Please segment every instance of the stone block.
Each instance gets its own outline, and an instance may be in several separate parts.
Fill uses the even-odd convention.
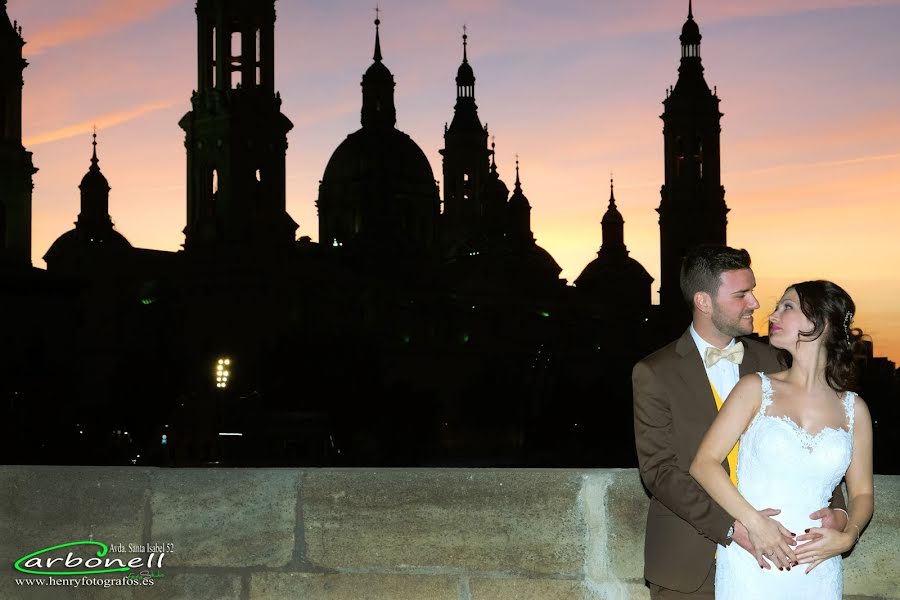
[[[75,541],[92,540],[108,544],[119,543],[126,544],[142,542],[144,523],[144,508],[149,481],[149,469],[108,467],[0,467],[0,564],[8,565],[11,572],[13,563],[21,557],[44,548]]]
[[[647,513],[649,506],[649,498],[646,494],[637,471],[632,469],[610,469],[608,472],[611,480],[607,495],[606,510],[609,536],[607,543],[610,560],[610,575],[617,580],[643,580],[643,552]]]
[[[295,544],[296,510],[299,471],[264,469],[224,469],[218,470],[182,469],[154,471],[151,482],[152,541],[158,543],[172,543],[176,548],[165,557],[165,564],[172,566],[250,567],[255,566],[280,567],[292,561]]]
[[[571,575],[580,574],[584,559],[584,529],[577,498],[582,476],[573,470],[494,470],[350,469],[306,472],[301,493],[307,560],[316,565],[332,568],[395,568],[436,566],[484,571]]]
[[[162,569],[163,577],[155,579],[152,586],[135,589],[135,598],[145,600],[241,600],[242,585],[240,576],[231,574],[189,573],[168,574]]]
[[[598,584],[623,585],[627,582],[643,582],[643,551],[646,517],[649,501],[635,469],[605,469],[585,474],[581,498],[583,504],[588,536],[588,548],[585,567],[585,572],[590,582]]]
[[[407,575],[348,573],[332,574],[289,573],[260,573],[252,575],[250,587],[250,600],[354,600],[459,600],[459,584],[456,577],[432,575]]]
[[[878,598],[900,599],[900,569],[898,563],[900,552],[900,476],[875,475],[875,508],[872,520],[862,535],[860,541],[844,561],[844,590],[846,594]]]
[[[471,600],[603,600],[585,587],[583,581],[575,579],[564,580],[544,579],[472,579],[469,583],[469,587]]]
[[[613,583],[602,585],[595,585],[582,580],[482,578],[470,580],[469,585],[471,600],[649,600],[649,591],[643,584],[629,583]]]

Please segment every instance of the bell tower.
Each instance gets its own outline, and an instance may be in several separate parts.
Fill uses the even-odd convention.
[[[689,0],[689,12],[681,34],[681,60],[677,84],[668,91],[663,103],[664,167],[665,182],[661,189],[661,203],[657,210],[659,214],[661,254],[661,276],[660,305],[664,312],[685,313],[679,280],[681,263],[686,253],[695,246],[703,243],[726,244],[727,209],[720,171],[720,100],[704,79],[700,53],[701,34],[692,14],[692,4]]]
[[[274,46],[275,0],[198,0],[196,6],[198,33],[198,60],[197,87],[191,98],[192,109],[178,123],[184,131],[187,156],[187,224],[184,231],[186,253],[215,250],[266,251],[292,248],[297,225],[285,211],[285,159],[287,147],[287,132],[294,126],[280,110],[282,100],[274,87]]]
[[[31,212],[33,183],[32,176],[37,171],[32,162],[32,154],[22,146],[22,110],[23,72],[28,63],[23,57],[22,49],[25,43],[20,25],[10,21],[6,9],[7,0],[0,0],[0,261],[22,266],[31,266]]]
[[[444,132],[445,147],[439,151],[443,158],[443,182],[444,202],[442,219],[444,242],[450,245],[482,229],[485,212],[483,189],[488,182],[491,152],[487,147],[488,132],[479,119],[475,97],[475,79],[474,72],[467,59],[467,34],[464,27],[463,40],[463,60],[457,71],[456,82],[457,95],[453,119]]]

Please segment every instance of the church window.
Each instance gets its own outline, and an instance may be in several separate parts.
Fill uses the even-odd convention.
[[[212,29],[212,36],[211,40],[212,46],[212,59],[211,63],[212,73],[212,87],[215,87],[217,82],[216,70],[217,58],[216,28],[214,26]]]
[[[236,88],[240,87],[242,82],[242,74],[241,70],[242,58],[241,37],[240,32],[231,32],[231,57],[230,61],[231,79],[231,87]]]
[[[701,180],[703,177],[703,144],[702,139],[698,137],[697,140],[697,144],[696,153],[694,157],[695,162],[697,166],[698,175]]]
[[[256,27],[255,32],[255,83],[258,87],[261,83],[261,36],[260,29]]]
[[[206,209],[206,215],[211,216],[215,215],[215,203],[217,198],[218,186],[218,176],[217,169],[213,169],[211,174],[210,185],[211,183],[209,199]]]

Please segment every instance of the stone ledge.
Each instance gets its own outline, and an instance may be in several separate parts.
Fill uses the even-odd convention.
[[[308,561],[326,568],[347,567],[440,567],[533,574],[561,573],[575,575],[581,572],[584,552],[583,521],[577,501],[582,476],[572,471],[470,470],[349,470],[308,472],[303,482],[302,506]]]

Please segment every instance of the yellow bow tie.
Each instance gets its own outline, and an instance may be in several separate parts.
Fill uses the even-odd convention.
[[[705,352],[704,363],[705,367],[709,368],[716,364],[719,360],[724,359],[736,364],[741,364],[744,354],[744,346],[741,342],[737,342],[736,344],[729,348],[723,350],[712,346],[708,347]]]

